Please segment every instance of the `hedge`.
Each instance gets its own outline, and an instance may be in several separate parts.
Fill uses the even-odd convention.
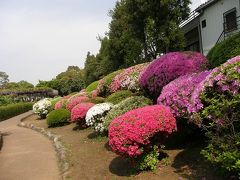
[[[220,43],[215,45],[209,52],[207,56],[207,57],[209,61],[209,68],[211,69],[219,66],[224,63],[229,59],[235,57],[235,56],[240,55],[240,33],[237,34],[225,40]]]
[[[47,119],[46,120],[49,128],[50,127],[56,127],[63,126],[69,124],[70,115],[70,111],[69,111],[66,109],[57,109],[59,110],[54,110],[47,115]]]
[[[129,97],[134,96],[134,93],[130,92],[132,91],[126,90],[121,90],[123,91],[118,91],[114,93],[107,97],[105,101],[108,102],[115,104],[117,104],[123,100]]]
[[[0,109],[0,121],[2,121],[10,118],[23,113],[28,111],[32,109],[33,103],[19,103],[15,104],[12,104],[4,106],[1,106]]]
[[[91,91],[96,90],[99,83],[99,81],[96,81],[87,86],[86,91],[87,92],[93,92]]]

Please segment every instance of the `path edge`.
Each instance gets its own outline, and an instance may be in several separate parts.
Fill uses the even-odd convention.
[[[52,143],[56,152],[59,164],[60,175],[63,180],[65,180],[67,176],[69,168],[69,164],[67,158],[67,152],[65,146],[64,147],[62,140],[61,142],[60,136],[48,131],[44,128],[39,127],[34,125],[35,124],[28,123],[24,123],[23,121],[34,114],[35,113],[32,113],[20,119],[20,123],[18,123],[18,126],[21,127],[30,129],[42,134],[43,135],[49,139]]]

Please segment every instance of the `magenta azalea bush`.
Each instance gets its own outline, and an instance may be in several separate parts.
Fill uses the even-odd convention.
[[[147,91],[147,92],[156,97],[159,96],[160,92],[161,92],[162,88],[170,82],[179,77],[186,74],[200,72],[206,69],[207,65],[207,59],[202,54],[195,52],[171,52],[173,53],[169,53],[162,56],[158,59],[154,60],[142,74],[140,78],[140,83],[141,87]]]
[[[89,98],[85,96],[76,96],[71,98],[67,101],[66,108],[70,111],[78,104],[89,101]]]
[[[160,104],[165,105],[169,107],[176,118],[182,117],[187,118],[190,116],[188,112],[188,108],[191,108],[192,104],[191,100],[191,96],[196,87],[200,83],[210,74],[210,71],[203,71],[205,72],[189,74],[187,75],[181,76],[163,87],[161,94],[158,98],[157,103]]]
[[[96,104],[93,103],[81,103],[77,105],[71,110],[71,122],[79,122],[80,124],[84,124],[85,122],[85,118],[88,110]]]
[[[114,77],[112,82],[110,86],[110,91],[113,93],[120,90],[129,90],[136,91],[140,90],[139,79],[140,74],[148,67],[149,63],[145,63],[143,64],[139,64],[126,69],[122,72]]]
[[[161,105],[155,105],[149,106],[132,110],[120,116],[112,121],[109,128],[109,144],[115,153],[125,156],[134,157],[141,155],[144,151],[149,148],[148,147],[153,145],[150,139],[155,136],[165,136],[171,134],[175,131],[177,127],[176,125],[176,121],[173,115],[168,107]]]

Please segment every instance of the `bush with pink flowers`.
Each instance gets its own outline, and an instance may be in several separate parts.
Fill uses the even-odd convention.
[[[205,71],[200,73],[195,73],[182,76],[181,76],[163,87],[161,94],[158,98],[157,103],[165,105],[169,107],[176,118],[183,117],[183,118],[187,118],[191,115],[187,112],[188,108],[192,106],[191,97],[192,94],[195,89],[195,87],[207,77],[210,73],[210,71]]]
[[[140,84],[142,88],[155,97],[158,97],[163,87],[175,79],[183,75],[196,72],[201,72],[201,71],[206,69],[207,65],[207,60],[202,54],[195,52],[171,52],[173,53],[169,53],[162,56],[158,59],[154,60],[142,74],[140,78]]]
[[[66,108],[70,111],[78,104],[89,101],[89,98],[85,96],[76,96],[72,97],[68,100],[66,104]]]
[[[148,67],[149,63],[145,63],[143,64],[139,64],[128,68],[123,70],[122,72],[114,77],[112,82],[110,86],[111,91],[112,93],[121,90],[125,90],[138,91],[140,90],[139,79],[140,74]]]
[[[231,59],[222,65],[212,70],[211,74],[201,83],[197,87],[193,93],[192,98],[193,106],[188,110],[193,114],[192,119],[195,123],[199,125],[204,129],[209,140],[208,147],[204,150],[202,152],[206,159],[218,166],[223,170],[228,173],[232,175],[236,175],[240,176],[240,154],[239,150],[240,138],[240,72],[240,56]]]
[[[146,156],[146,152],[152,152],[154,146],[159,146],[161,142],[162,138],[166,137],[176,131],[177,126],[176,125],[176,121],[173,115],[168,107],[161,105],[154,105],[152,106],[148,106],[132,110],[120,116],[112,121],[109,128],[109,143],[113,151],[123,156],[129,157],[135,159],[142,155]],[[155,161],[157,158],[155,156]]]
[[[55,110],[59,109],[66,108],[66,104],[69,98],[71,98],[71,95],[67,95],[69,96],[65,96],[60,99],[58,99],[60,100],[56,102],[54,108]]]
[[[122,70],[118,70],[118,71],[113,72],[109,74],[99,81],[96,91],[98,96],[102,96],[104,97],[110,94],[110,86],[114,77],[120,73],[122,72]]]
[[[82,125],[85,124],[85,118],[88,110],[96,104],[93,103],[81,103],[77,105],[71,110],[71,122],[77,122]]]

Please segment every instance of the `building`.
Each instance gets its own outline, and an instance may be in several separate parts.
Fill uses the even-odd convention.
[[[197,51],[203,53],[205,56],[213,46],[219,42],[234,34],[240,30],[240,0],[209,0],[201,5],[191,13],[189,17],[186,21],[182,22],[180,26],[184,33],[187,41],[186,44],[186,50]]]

